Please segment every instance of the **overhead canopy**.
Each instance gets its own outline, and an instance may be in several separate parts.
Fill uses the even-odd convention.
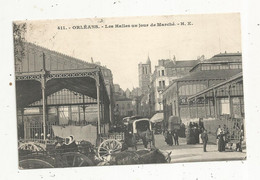
[[[151,122],[156,123],[163,121],[164,117],[163,113],[156,113],[150,120]]]
[[[58,77],[60,76],[54,78],[47,81],[45,88],[45,92],[47,96],[48,96],[65,88],[75,92],[77,92],[95,99],[97,98],[97,89],[96,82],[95,78],[88,76],[82,77],[75,77],[69,76],[65,78],[63,77]],[[32,103],[41,100],[42,96],[41,86],[41,82],[40,81],[36,79],[26,80],[22,79],[21,81],[20,79],[16,81],[17,106],[20,107],[26,107],[30,105]],[[108,103],[109,102],[109,98],[105,87],[103,79],[99,73],[96,78],[100,78],[99,81],[102,94],[104,97],[104,101]],[[25,73],[20,73],[20,77],[18,74],[17,79],[22,78],[26,76]],[[67,74],[64,72],[60,71],[59,75]],[[99,71],[96,69],[92,69],[93,72]],[[69,72],[73,75],[74,75],[73,71]],[[76,73],[78,73],[77,70]]]

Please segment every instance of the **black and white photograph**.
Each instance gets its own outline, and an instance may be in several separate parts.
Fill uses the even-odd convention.
[[[197,162],[246,160],[246,130],[245,126],[243,68],[241,40],[241,22],[239,13],[225,13],[221,14],[207,14],[183,15],[103,18],[48,20],[36,20],[14,21],[13,28],[17,132],[18,164],[19,169],[59,168],[95,166],[100,166]]]

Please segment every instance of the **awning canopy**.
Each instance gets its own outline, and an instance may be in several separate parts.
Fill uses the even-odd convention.
[[[47,81],[45,88],[47,97],[52,94],[65,88],[77,92],[95,99],[97,98],[97,90],[96,79],[99,78],[99,82],[101,91],[100,90],[100,95],[104,97],[104,101],[109,104],[109,98],[107,93],[102,75],[99,73],[99,69],[90,69],[80,72],[83,73],[87,71],[95,73],[96,71],[96,78],[94,77],[88,76],[86,75],[82,77],[78,77],[79,72],[78,70],[70,71],[69,75],[66,74],[68,73],[60,70],[58,76],[53,78]],[[16,78],[16,86],[17,102],[17,106],[22,108],[27,107],[33,102],[38,101],[42,98],[41,82],[37,79],[30,78],[32,79],[21,79],[25,77],[27,73],[20,73]],[[50,71],[48,76],[52,75]],[[64,77],[62,76],[67,75]]]
[[[164,117],[163,113],[156,113],[150,120],[151,122],[156,123],[163,121]]]

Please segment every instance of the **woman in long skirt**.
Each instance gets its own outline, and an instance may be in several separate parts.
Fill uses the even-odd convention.
[[[170,131],[167,131],[165,137],[165,142],[170,146],[174,145],[173,144],[173,140],[172,135],[168,132]]]
[[[218,151],[221,152],[225,151],[225,148],[224,135],[222,131],[219,135],[218,147]]]

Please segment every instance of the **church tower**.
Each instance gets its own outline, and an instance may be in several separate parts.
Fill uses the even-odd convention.
[[[142,94],[147,94],[149,91],[150,86],[151,70],[151,61],[149,57],[149,55],[146,62],[147,63],[139,63],[138,66],[139,82],[139,87],[141,88]]]

